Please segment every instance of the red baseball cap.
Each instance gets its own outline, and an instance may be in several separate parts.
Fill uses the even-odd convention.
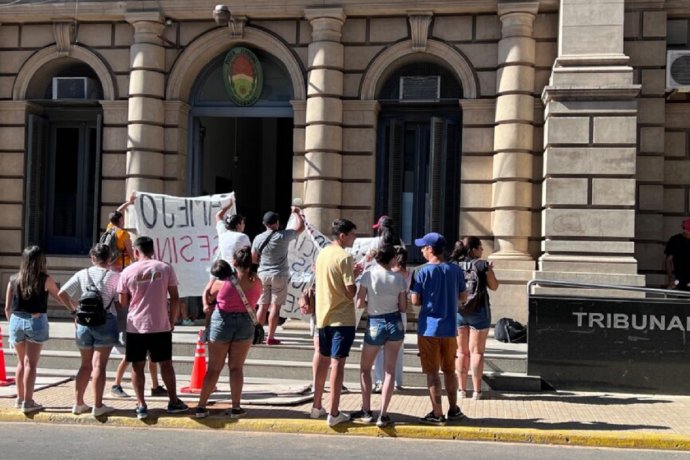
[[[388,224],[388,225],[392,224],[392,219],[386,215],[382,215],[378,220],[376,224],[372,225],[372,229],[377,229]]]

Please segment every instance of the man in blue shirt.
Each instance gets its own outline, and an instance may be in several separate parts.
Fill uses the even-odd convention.
[[[426,376],[433,410],[420,420],[422,423],[442,425],[446,422],[442,407],[442,391],[439,370],[443,372],[449,407],[447,418],[456,421],[464,416],[457,404],[458,381],[455,372],[455,359],[457,351],[456,334],[456,317],[458,310],[458,301],[464,302],[466,297],[464,275],[463,271],[458,265],[446,263],[444,255],[445,239],[441,234],[433,232],[415,240],[415,245],[420,248],[427,263],[417,269],[412,279],[411,294],[412,304],[421,306],[418,321],[418,343],[421,366]]]

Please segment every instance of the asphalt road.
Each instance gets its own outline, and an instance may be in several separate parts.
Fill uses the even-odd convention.
[[[314,458],[343,459],[392,458],[396,460],[443,459],[499,459],[508,458],[512,460],[534,459],[583,460],[619,459],[652,460],[690,459],[690,453],[621,449],[604,449],[520,444],[440,441],[344,436],[327,436],[261,433],[248,433],[190,430],[52,425],[31,423],[0,423],[0,457],[4,460],[85,459],[113,460],[134,459],[166,460],[173,459],[250,459],[254,460]]]

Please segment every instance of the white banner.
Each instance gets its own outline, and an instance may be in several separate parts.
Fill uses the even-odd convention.
[[[302,291],[313,283],[314,277],[314,264],[320,249],[331,243],[330,239],[325,236],[312,225],[308,223],[302,214],[305,225],[305,229],[296,240],[290,243],[288,251],[288,258],[290,270],[290,276],[288,284],[288,294],[286,303],[281,310],[281,316],[291,318],[298,318],[308,320],[300,311],[299,306],[299,297]],[[296,222],[293,214],[291,216],[286,228],[294,228]]]
[[[175,270],[179,283],[179,292],[181,297],[200,296],[209,279],[209,269],[215,259],[217,248],[217,235],[215,225],[215,214],[232,199],[234,203],[234,193],[195,197],[180,197],[136,191],[136,198],[133,208],[136,228],[138,236],[148,236],[152,238],[157,259],[171,264]],[[227,213],[235,214],[235,203]]]

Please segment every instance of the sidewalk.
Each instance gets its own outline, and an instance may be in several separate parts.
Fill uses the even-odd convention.
[[[0,421],[13,422],[70,423],[118,426],[140,426],[191,429],[212,429],[298,433],[303,434],[339,434],[439,439],[520,442],[607,447],[623,447],[690,450],[690,397],[569,392],[547,393],[488,393],[487,398],[479,401],[460,399],[460,405],[467,418],[441,427],[420,425],[416,420],[431,409],[426,390],[422,388],[411,388],[394,393],[390,407],[391,416],[396,423],[394,427],[379,430],[376,426],[351,423],[329,428],[324,420],[311,420],[306,416],[312,404],[310,398],[297,394],[305,385],[293,385],[291,390],[283,383],[248,382],[245,388],[247,401],[242,404],[248,411],[248,418],[233,421],[222,413],[228,408],[227,377],[225,372],[225,382],[219,382],[220,400],[209,407],[212,416],[199,420],[193,418],[193,408],[188,414],[169,415],[163,411],[168,401],[164,398],[147,398],[150,414],[148,420],[138,421],[134,415],[135,400],[107,399],[105,403],[119,409],[111,415],[97,420],[90,415],[73,416],[70,412],[73,401],[73,382],[67,382],[39,391],[35,395],[36,401],[46,406],[46,410],[38,414],[26,416],[14,408],[14,398],[0,398]],[[360,393],[353,391],[341,397],[341,410],[356,411],[361,405]],[[286,393],[292,391],[297,405],[276,405],[291,401],[259,396],[271,392]],[[195,396],[181,395],[193,407],[196,400]],[[372,406],[376,412],[380,395],[373,395]],[[86,396],[87,403],[92,401],[89,387]],[[187,385],[188,381],[178,381],[178,388]],[[106,388],[106,395],[112,382],[109,378]],[[348,383],[349,388],[355,389],[356,383]]]

